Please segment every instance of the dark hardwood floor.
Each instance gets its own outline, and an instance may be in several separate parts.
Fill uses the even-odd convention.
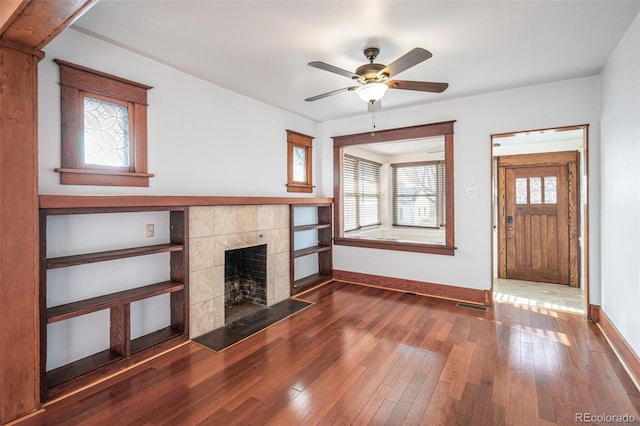
[[[84,391],[53,403],[22,424],[55,425],[232,425],[335,424],[339,425],[388,424],[496,425],[575,424],[576,412],[594,415],[631,415],[640,420],[640,395],[614,356],[598,328],[579,315],[497,303],[488,313],[456,307],[454,302],[355,285],[334,282],[301,296],[316,304],[217,354],[193,342]]]

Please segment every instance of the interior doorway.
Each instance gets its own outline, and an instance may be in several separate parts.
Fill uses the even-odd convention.
[[[493,263],[493,294],[495,302],[508,302],[588,314],[588,260],[587,169],[588,124],[568,127],[534,130],[492,135],[492,164],[493,188],[492,207],[493,229],[492,243]]]

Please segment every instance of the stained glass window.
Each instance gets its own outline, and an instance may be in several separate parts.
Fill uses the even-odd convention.
[[[528,204],[527,178],[516,178],[515,186],[516,188],[516,204]]]
[[[545,204],[557,204],[557,180],[556,176],[545,176],[544,179],[544,200]]]
[[[293,171],[293,180],[297,182],[306,182],[306,158],[307,150],[303,147],[299,147],[295,146],[293,149],[294,156]]]
[[[530,177],[529,182],[530,204],[542,204],[542,179],[539,177]]]
[[[129,146],[129,125],[128,108],[122,105],[92,98],[84,97],[84,148],[85,164],[128,168],[130,164]]]

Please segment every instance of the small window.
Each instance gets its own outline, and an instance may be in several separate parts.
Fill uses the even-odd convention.
[[[370,226],[380,225],[381,171],[381,164],[345,154],[344,159],[343,185],[344,195],[343,212],[344,222],[344,229],[345,233],[361,229]]]
[[[287,130],[287,151],[288,177],[287,188],[288,192],[312,192],[313,188],[312,181],[312,137],[289,130]]]
[[[393,226],[400,226],[437,228],[445,226],[445,167],[443,162],[427,162],[423,163],[393,164]]]
[[[130,133],[129,104],[112,102],[87,95],[84,99],[84,161],[86,165],[111,167],[128,170],[131,164]]]
[[[147,173],[147,131],[146,126],[147,92],[151,87],[56,59],[60,69],[62,135],[62,165],[56,171],[60,173],[60,182],[64,184],[85,185],[129,186],[149,186],[149,178],[154,175]]]

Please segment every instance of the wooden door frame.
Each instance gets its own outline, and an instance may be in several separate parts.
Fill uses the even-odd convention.
[[[494,176],[497,176],[497,157],[494,157],[493,150],[495,139],[502,137],[513,136],[520,133],[548,131],[553,130],[558,131],[579,130],[583,131],[583,138],[582,161],[578,160],[575,166],[579,167],[581,162],[584,166],[584,171],[585,181],[583,182],[581,173],[579,169],[575,170],[579,179],[578,200],[577,206],[579,215],[581,204],[584,200],[584,210],[576,229],[579,230],[581,225],[583,230],[582,241],[582,250],[578,249],[578,265],[581,264],[582,274],[582,287],[584,294],[584,308],[587,320],[597,321],[597,316],[594,314],[597,310],[590,304],[589,285],[590,272],[589,263],[589,235],[590,231],[589,222],[589,205],[588,201],[589,185],[589,124],[581,124],[579,125],[533,129],[513,132],[491,134],[490,138],[491,148],[491,157],[490,155],[491,167],[492,191],[495,196],[495,202],[492,202],[492,222],[499,213],[497,210],[499,195],[497,189],[497,182],[494,183]],[[491,264],[491,271],[492,295],[493,291],[495,254],[494,249],[497,245],[496,237],[492,231],[491,244],[492,261]],[[500,226],[499,221],[493,225],[497,227]],[[580,196],[581,192],[585,197]]]
[[[568,215],[567,219],[569,236],[568,264],[568,283],[570,287],[580,287],[579,238],[580,216],[578,207],[580,186],[579,177],[579,155],[577,151],[564,151],[547,153],[510,155],[498,157],[498,265],[498,276],[506,279],[507,261],[506,245],[507,241],[505,230],[506,226],[506,185],[505,172],[507,168],[557,166],[567,166],[567,177],[569,181],[568,190]],[[575,188],[571,183],[575,181]]]

